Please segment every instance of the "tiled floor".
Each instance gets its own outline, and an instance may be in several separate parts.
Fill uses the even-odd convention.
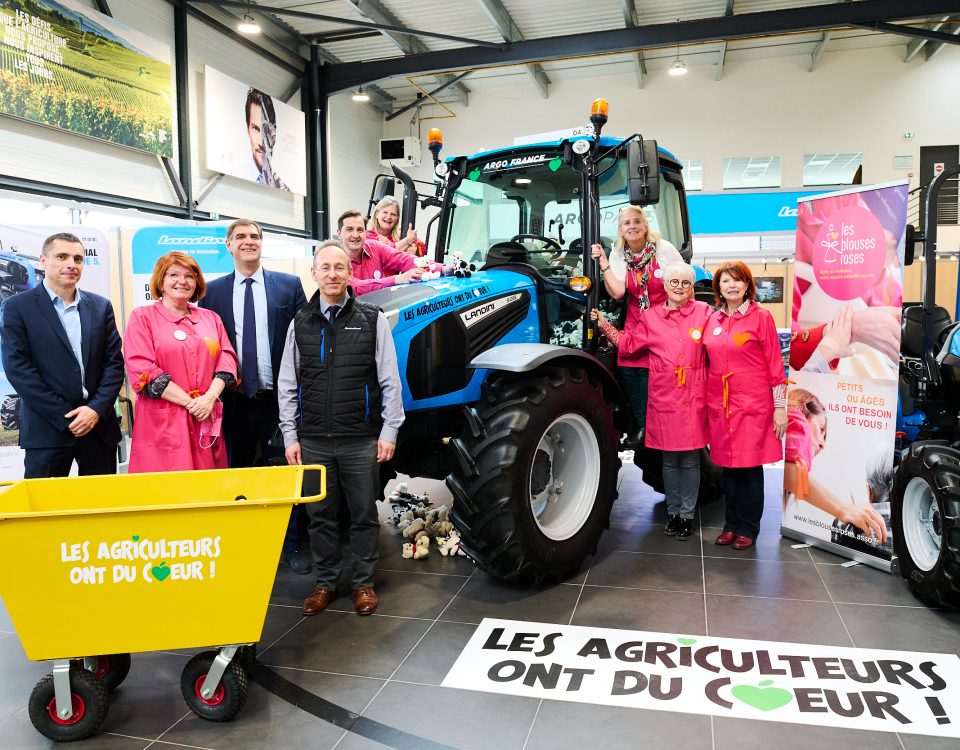
[[[362,748],[562,749],[596,746],[719,750],[843,748],[847,750],[928,750],[957,747],[954,740],[556,702],[440,688],[440,683],[482,618],[491,617],[578,625],[848,646],[956,653],[960,650],[960,614],[921,607],[898,579],[867,567],[842,568],[840,558],[812,549],[796,549],[778,535],[780,473],[768,469],[768,506],[757,547],[742,553],[713,545],[724,511],[719,503],[700,509],[693,539],[684,543],[662,535],[665,513],[662,498],[641,484],[639,471],[628,464],[621,476],[621,496],[597,556],[571,581],[541,591],[517,590],[477,572],[465,558],[443,558],[435,552],[425,561],[403,560],[396,530],[383,526],[378,586],[382,604],[375,617],[357,618],[345,596],[319,617],[303,618],[299,611],[312,579],[279,569],[260,649],[260,662],[321,700],[330,720],[321,719],[253,684],[247,705],[235,722],[210,724],[189,713],[179,694],[179,677],[186,655],[161,653],[135,655],[131,675],[113,695],[110,712],[100,734],[73,747],[112,750],[188,747],[246,750],[293,747],[347,750]],[[30,724],[25,705],[32,686],[49,668],[26,660],[4,609],[0,610],[0,749],[13,750],[50,747]]]

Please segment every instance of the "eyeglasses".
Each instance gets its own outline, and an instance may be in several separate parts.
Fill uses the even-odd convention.
[[[192,274],[185,274],[177,272],[170,272],[166,274],[166,278],[174,281],[179,280],[183,280],[187,282],[197,282],[197,277]]]
[[[673,288],[689,289],[692,285],[692,282],[688,280],[670,279],[667,283]]]

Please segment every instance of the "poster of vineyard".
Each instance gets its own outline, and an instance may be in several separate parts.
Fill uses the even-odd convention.
[[[159,155],[172,156],[173,120],[170,48],[74,0],[0,0],[0,113],[43,124]]]

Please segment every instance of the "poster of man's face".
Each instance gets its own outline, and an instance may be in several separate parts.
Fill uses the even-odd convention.
[[[207,168],[266,186],[291,191],[301,195],[306,193],[306,157],[303,113],[272,98],[269,94],[231,78],[208,66],[204,70]],[[242,110],[244,119],[237,117]]]

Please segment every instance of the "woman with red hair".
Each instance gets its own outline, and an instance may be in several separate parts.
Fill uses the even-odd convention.
[[[707,397],[711,460],[724,469],[723,481],[726,506],[726,524],[714,543],[744,549],[753,545],[758,534],[764,503],[763,464],[779,461],[783,456],[781,441],[786,429],[786,380],[775,322],[771,314],[755,302],[755,284],[750,270],[741,261],[723,263],[713,275],[713,288],[718,308],[712,315],[704,331],[704,342],[708,357]]]

